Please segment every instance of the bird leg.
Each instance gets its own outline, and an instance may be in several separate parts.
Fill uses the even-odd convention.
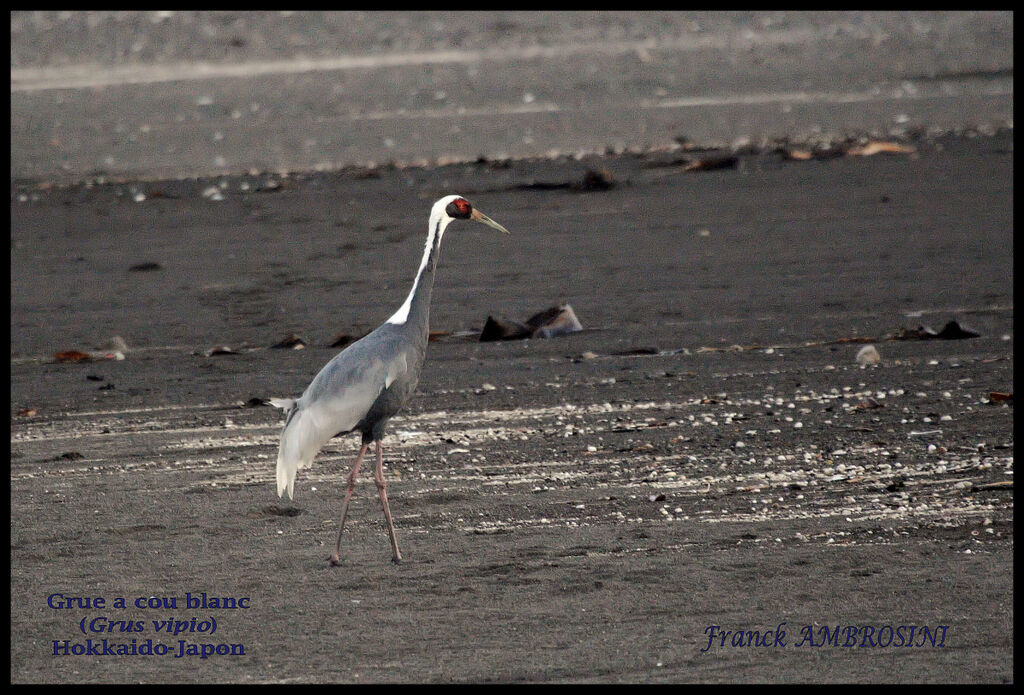
[[[342,533],[347,515],[349,504],[356,482],[361,462],[365,453],[369,446],[369,442],[362,445],[357,458],[348,477],[348,487],[342,508],[341,520],[335,552],[330,556],[329,560],[330,566],[336,566],[340,565],[340,548]]]
[[[398,547],[391,513],[386,492],[386,484],[383,472],[382,445],[380,440],[376,440],[376,465],[374,473],[374,477],[378,490],[379,495],[383,508],[393,553],[393,562],[397,563],[401,562],[401,554]]]

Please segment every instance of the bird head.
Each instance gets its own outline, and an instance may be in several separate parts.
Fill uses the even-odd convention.
[[[442,217],[445,226],[451,221],[458,219],[474,221],[484,224],[508,235],[508,230],[475,208],[464,197],[457,195],[449,195],[440,199],[434,204],[431,219]]]

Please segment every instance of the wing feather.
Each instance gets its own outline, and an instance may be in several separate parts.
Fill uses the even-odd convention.
[[[277,464],[277,486],[279,497],[286,491],[291,500],[298,470],[310,466],[317,453],[335,435],[351,431],[366,415],[382,392],[409,372],[409,359],[399,340],[368,340],[370,335],[336,355],[316,376],[301,397],[294,402],[282,433]],[[290,405],[284,400],[280,400],[280,407]]]
[[[295,402],[282,433],[277,464],[277,486],[279,497],[287,490],[289,498],[293,498],[294,483],[299,469],[309,467],[317,453],[335,435],[352,430],[368,411],[385,386],[387,371],[382,361],[346,350],[339,354],[320,371],[300,398]]]

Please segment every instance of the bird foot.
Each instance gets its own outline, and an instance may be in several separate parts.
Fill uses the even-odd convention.
[[[330,566],[334,567],[342,565],[338,554],[336,553],[332,553],[328,560]]]
[[[401,564],[402,562],[402,558],[400,554],[398,555],[394,555],[391,561],[395,564]]]

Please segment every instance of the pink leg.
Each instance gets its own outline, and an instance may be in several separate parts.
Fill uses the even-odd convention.
[[[380,498],[383,508],[393,553],[393,562],[397,563],[401,562],[402,557],[397,544],[395,532],[386,492],[386,484],[383,473],[382,445],[380,440],[376,440],[376,465],[374,476]]]
[[[369,446],[368,443],[362,445],[354,465],[348,477],[348,489],[343,503],[341,519],[336,548],[335,552],[330,556],[329,561],[330,565],[335,566],[340,565],[340,548],[342,533],[347,515],[349,504],[356,482],[361,462],[365,453]]]

